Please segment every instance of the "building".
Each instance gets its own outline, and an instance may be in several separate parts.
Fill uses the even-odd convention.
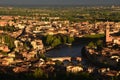
[[[0,20],[0,26],[4,26],[8,25],[8,21],[6,20]]]
[[[0,50],[4,52],[9,52],[10,50],[8,46],[6,45],[0,45]]]
[[[33,47],[33,49],[42,50],[44,47],[42,41],[43,40],[35,40],[31,42],[31,43]]]
[[[116,33],[110,34],[110,26],[108,22],[107,21],[106,32],[105,30],[106,38],[106,43],[111,43],[120,45],[120,32]],[[119,34],[119,35],[118,36],[118,34]]]
[[[66,68],[67,72],[71,72],[75,73],[78,72],[83,71],[83,68],[80,66],[67,66]]]

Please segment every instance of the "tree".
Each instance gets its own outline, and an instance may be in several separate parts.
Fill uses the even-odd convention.
[[[63,41],[64,45],[67,41],[67,37],[65,36],[64,36],[62,37]]]
[[[7,35],[2,35],[2,37],[3,37],[5,41],[4,40],[5,44],[7,44],[10,49],[11,49],[16,46],[14,46],[14,41],[15,39]]]
[[[39,68],[38,68],[34,71],[33,75],[35,78],[39,78],[43,76],[43,70]]]
[[[103,46],[103,41],[102,40],[98,40],[96,43],[97,49],[99,51],[101,51]]]
[[[54,47],[61,44],[61,41],[57,38],[56,37],[53,41],[52,45],[50,46]]]
[[[49,45],[53,42],[53,36],[51,35],[47,35],[46,39],[46,43],[45,41],[46,45],[50,46]]]
[[[92,48],[95,47],[95,46],[93,42],[90,42],[88,45],[88,47]]]
[[[67,40],[67,42],[71,44],[74,40],[74,38],[72,37],[68,37]]]

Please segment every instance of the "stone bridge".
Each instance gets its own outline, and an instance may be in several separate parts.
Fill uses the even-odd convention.
[[[71,61],[71,57],[58,57],[54,58],[50,58],[54,61],[58,60],[64,62],[62,61],[67,60]]]

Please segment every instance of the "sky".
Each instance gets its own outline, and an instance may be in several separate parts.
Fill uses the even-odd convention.
[[[120,5],[120,0],[0,0],[0,5]]]

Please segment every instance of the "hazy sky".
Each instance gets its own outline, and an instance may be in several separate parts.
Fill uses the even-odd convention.
[[[109,5],[107,4],[116,5],[120,5],[120,0],[0,0],[0,5],[102,5],[100,4]]]

